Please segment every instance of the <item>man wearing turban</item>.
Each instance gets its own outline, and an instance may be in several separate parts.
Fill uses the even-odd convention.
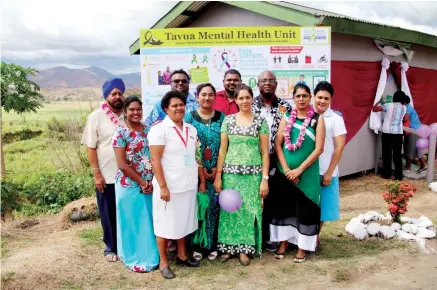
[[[118,126],[124,123],[124,115],[122,109],[124,99],[125,85],[121,78],[112,78],[105,82],[102,87],[104,101],[101,106],[88,116],[81,143],[87,146],[87,153],[93,174],[99,211],[103,230],[103,239],[106,245],[104,254],[108,261],[113,262],[117,260],[116,214],[115,183],[115,176],[118,169],[114,151],[112,145],[112,138]]]

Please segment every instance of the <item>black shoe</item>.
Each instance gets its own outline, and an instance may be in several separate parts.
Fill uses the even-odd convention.
[[[176,257],[176,264],[180,266],[193,267],[200,267],[200,262],[195,260],[191,258],[188,258],[184,260],[180,259],[182,258]]]
[[[174,279],[176,276],[172,270],[171,271],[170,267],[165,267],[164,269],[160,270],[162,277],[166,279]]]

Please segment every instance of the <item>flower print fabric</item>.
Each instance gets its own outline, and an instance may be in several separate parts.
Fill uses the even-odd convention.
[[[152,167],[150,159],[150,152],[149,150],[146,129],[142,132],[136,132],[124,126],[119,126],[113,138],[113,147],[121,147],[126,148],[126,160],[128,165],[132,168],[145,180],[152,180],[153,175],[152,171]],[[137,187],[138,185],[135,181],[126,176],[119,168],[116,175],[116,182],[120,183],[122,187]]]

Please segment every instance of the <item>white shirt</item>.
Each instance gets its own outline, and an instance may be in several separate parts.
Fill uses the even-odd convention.
[[[334,138],[338,136],[343,135],[347,133],[344,121],[342,116],[335,112],[330,108],[322,115],[324,118],[326,131],[324,147],[324,151],[319,158],[320,175],[324,175],[328,169],[331,162],[332,156],[335,148],[334,143]],[[339,176],[338,168],[338,164],[333,173],[333,177]]]
[[[114,150],[112,144],[113,136],[117,129],[117,126],[113,123],[102,109],[98,108],[88,116],[81,143],[90,148],[96,148],[99,167],[102,174],[107,184],[115,184],[115,176],[118,168]],[[122,114],[118,117],[120,124],[124,124],[124,114]]]
[[[165,145],[161,161],[163,167],[164,175],[170,193],[177,193],[184,192],[195,189],[198,183],[198,165],[195,158],[197,139],[197,131],[195,127],[190,124],[184,122],[182,133],[175,125],[167,115],[163,121],[152,126],[148,134],[148,138],[149,146],[158,145]],[[186,133],[188,130],[188,137],[187,148],[184,144],[176,130],[179,130],[184,140],[186,139]],[[188,164],[186,164],[186,158],[188,158]],[[154,180],[156,184],[156,177],[155,177]]]
[[[266,120],[269,130],[269,135],[270,133],[269,140],[270,140],[272,132],[272,128],[274,119],[274,117],[272,113],[271,108],[267,109],[265,105],[261,108],[261,112],[260,116],[264,118]],[[269,141],[269,152],[271,152],[272,148],[272,142]]]

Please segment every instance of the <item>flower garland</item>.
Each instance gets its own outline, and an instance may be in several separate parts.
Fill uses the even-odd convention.
[[[119,124],[119,120],[117,115],[111,110],[107,103],[102,103],[101,108],[106,114],[111,121],[117,126]]]
[[[295,151],[301,147],[303,142],[305,138],[305,135],[306,129],[315,113],[314,109],[312,105],[309,105],[304,122],[303,123],[298,137],[296,141],[296,143],[292,144],[290,134],[297,117],[297,110],[295,107],[293,108],[290,116],[287,121],[286,126],[283,133],[285,140],[285,145],[287,149],[291,151]]]

